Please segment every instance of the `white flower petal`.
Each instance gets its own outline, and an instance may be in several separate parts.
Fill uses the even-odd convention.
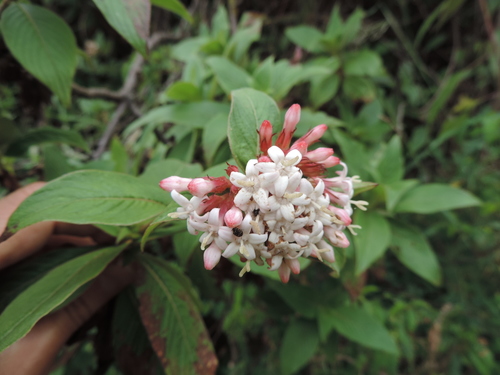
[[[234,203],[238,208],[242,208],[242,206],[244,206],[249,203],[249,202],[252,197],[252,192],[246,189],[240,189],[240,190],[236,195],[234,199]]]
[[[288,186],[288,177],[286,176],[280,176],[277,180],[274,185],[275,195],[278,197],[282,197],[284,194]]]
[[[278,163],[282,160],[283,160],[285,156],[284,153],[280,148],[276,146],[273,146],[268,149],[268,154],[271,159],[276,163]]]
[[[228,258],[229,258],[233,256],[238,252],[239,248],[239,244],[238,244],[234,242],[230,243],[222,254],[223,257]]]

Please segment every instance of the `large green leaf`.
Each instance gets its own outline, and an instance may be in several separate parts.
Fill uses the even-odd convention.
[[[358,275],[365,271],[373,262],[382,256],[389,246],[391,237],[390,226],[386,219],[381,215],[375,211],[361,212],[357,211],[355,217],[355,224],[359,225],[363,228],[357,231],[358,235],[354,237],[356,256],[355,274]]]
[[[210,375],[215,373],[218,363],[208,333],[198,310],[198,302],[188,279],[174,266],[161,259],[145,254],[140,254],[139,259],[144,269],[140,283],[136,288],[136,294],[140,304],[139,311],[151,343],[165,370],[166,374],[179,375],[190,374]]]
[[[442,277],[441,270],[438,260],[435,254],[424,235],[414,228],[392,223],[391,227],[393,236],[392,241],[393,251],[397,258],[408,268],[426,280],[435,285],[440,285]]]
[[[320,336],[323,341],[327,338],[332,329],[334,329],[347,338],[360,344],[374,349],[396,354],[398,353],[398,349],[392,337],[385,327],[376,319],[369,314],[362,308],[355,306],[344,306],[339,308],[326,308],[320,310],[318,319]]]
[[[4,310],[13,299],[52,269],[60,265],[65,262],[96,249],[91,247],[83,248],[73,248],[61,248],[56,250],[37,254],[21,262],[11,266],[4,270],[0,274],[0,313]]]
[[[281,343],[280,352],[280,359],[281,375],[288,375],[296,373],[299,369],[306,365],[318,348],[319,340],[318,331],[316,326],[312,321],[299,320],[291,322],[287,328]]]
[[[361,100],[365,102],[370,102],[376,98],[376,88],[372,80],[368,78],[359,76],[348,76],[344,79],[343,86],[343,90],[345,95],[354,100]]]
[[[193,22],[193,19],[191,15],[185,7],[180,1],[176,0],[151,0],[151,4],[168,10],[180,16],[185,19],[191,23]]]
[[[129,175],[113,172],[85,170],[71,173],[52,181],[26,199],[13,214],[10,219],[8,225],[9,230],[14,232],[25,227],[38,222],[51,220],[81,224],[96,224],[129,225],[143,221],[158,215],[165,210],[168,199],[168,195],[157,186],[144,184],[137,178]]]
[[[45,8],[39,6],[17,2],[13,2],[3,13],[0,22],[0,28],[6,45],[17,60],[32,74],[51,89],[61,100],[65,105],[69,105],[71,98],[71,86],[77,63],[77,44],[72,31],[63,19]]]
[[[179,206],[176,202],[171,202],[166,208],[164,212],[157,216],[149,225],[146,229],[141,240],[141,250],[143,250],[146,243],[150,235],[156,228],[162,224],[168,223],[169,222],[177,220],[169,216],[169,214],[176,211]]]
[[[122,245],[98,250],[78,257],[58,266],[28,288],[9,304],[0,317],[0,352],[16,341],[27,334],[35,324],[39,320],[63,303],[74,292],[85,283],[91,280],[101,273],[108,264],[124,249],[126,245]]]
[[[151,5],[149,0],[93,0],[96,5],[112,27],[138,51],[145,56],[147,50],[146,38],[149,36],[149,32],[151,9]]]
[[[253,78],[243,69],[224,57],[218,56],[212,56],[206,60],[208,64],[213,71],[218,82],[226,94],[230,94],[234,90],[241,88],[253,86]]]
[[[47,126],[40,128],[34,129],[19,137],[13,142],[11,143],[6,151],[6,155],[11,156],[22,156],[27,152],[30,146],[43,144],[46,143],[61,143],[68,144],[72,146],[78,147],[84,150],[89,151],[88,145],[81,135],[77,132],[72,130],[57,129],[52,127]]]
[[[229,143],[234,158],[240,167],[244,170],[248,160],[256,158],[259,152],[258,139],[257,131],[263,121],[266,120],[270,121],[273,126],[277,126],[280,116],[279,110],[274,100],[264,93],[250,88],[245,88],[232,91],[232,98],[231,109],[229,117],[228,132]]]
[[[395,212],[409,212],[427,214],[448,210],[480,205],[481,201],[476,197],[467,191],[444,184],[433,183],[418,186],[408,191],[401,199],[394,209]]]

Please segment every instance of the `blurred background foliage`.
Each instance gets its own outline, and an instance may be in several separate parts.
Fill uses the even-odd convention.
[[[302,135],[315,125],[325,122],[330,128],[325,140],[348,165],[350,173],[380,185],[361,196],[370,203],[368,213],[355,213],[355,223],[363,226],[349,249],[338,249],[331,269],[315,261],[286,286],[256,273],[237,278],[239,268],[226,261],[210,272],[204,270],[197,240],[178,224],[160,229],[147,251],[177,261],[194,283],[202,301],[202,312],[220,363],[219,374],[495,374],[500,372],[500,309],[499,278],[500,240],[500,0],[454,0],[324,1],[262,0],[252,1],[188,1],[174,13],[160,6],[168,1],[153,1],[149,37],[126,34],[99,2],[31,1],[60,16],[75,38],[60,41],[75,50],[75,61],[61,62],[65,75],[57,85],[35,71],[43,65],[24,50],[15,51],[23,35],[10,35],[7,17],[2,13],[0,52],[0,162],[1,196],[33,180],[50,180],[77,169],[111,170],[133,174],[154,185],[167,176],[219,176],[231,156],[225,134],[232,90],[247,86],[266,92],[283,110],[297,102],[304,108],[297,135]],[[130,370],[105,350],[114,343],[96,322],[67,349],[75,354],[53,374],[130,374]],[[134,344],[150,349],[137,317],[122,314],[132,302],[123,295],[114,302],[113,331],[116,337],[129,337],[119,322],[137,326]],[[8,1],[2,1],[1,10],[8,12]]]

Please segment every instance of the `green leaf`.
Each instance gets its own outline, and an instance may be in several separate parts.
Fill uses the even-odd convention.
[[[25,200],[13,214],[9,220],[8,228],[13,232],[40,221],[58,221],[83,224],[131,225],[152,218],[165,210],[168,199],[168,195],[157,186],[145,184],[135,177],[115,172],[95,171],[90,170],[73,172],[50,182]]]
[[[159,226],[163,224],[177,220],[177,219],[170,217],[169,214],[176,211],[179,206],[176,202],[171,202],[166,208],[164,212],[157,216],[149,225],[143,235],[141,241],[141,250],[143,251],[146,243],[151,233]]]
[[[198,310],[197,301],[189,281],[177,268],[161,259],[145,254],[140,254],[138,257],[144,269],[141,284],[136,287],[136,294],[140,304],[139,311],[153,348],[168,374],[195,374],[206,375],[215,374],[218,362],[214,352],[208,333]]]
[[[224,51],[224,56],[228,56],[234,61],[238,63],[242,61],[246,55],[252,43],[259,40],[261,36],[261,32],[264,16],[256,13],[245,13],[240,20],[237,31],[233,35],[228,42]]]
[[[206,161],[208,165],[211,165],[216,153],[220,146],[227,138],[227,116],[224,114],[219,114],[207,122],[203,130],[202,139],[202,145]]]
[[[114,166],[114,171],[118,172],[127,173],[128,172],[129,156],[124,146],[118,137],[114,137],[111,142],[110,149],[111,154],[111,158],[114,163],[115,167]]]
[[[324,52],[324,49],[320,43],[322,38],[323,38],[323,34],[317,29],[309,26],[301,25],[302,26],[291,27],[286,29],[285,34],[293,43],[303,48],[308,51],[315,53]]]
[[[50,181],[59,177],[67,173],[73,172],[76,168],[70,165],[65,154],[61,151],[60,147],[56,145],[49,144],[42,147],[43,152],[44,166],[44,181]]]
[[[344,59],[344,73],[349,76],[379,76],[383,74],[384,70],[382,60],[380,56],[375,52],[370,50],[366,50],[355,51],[347,53]]]
[[[359,212],[358,210],[355,215],[354,223],[361,226],[362,229],[357,230],[358,235],[354,237],[356,256],[356,262],[355,271],[356,275],[359,275],[367,269],[371,264],[382,256],[387,249],[390,243],[391,235],[389,223],[387,221],[384,217],[375,211]]]
[[[22,135],[22,134],[18,128],[14,123],[14,122],[8,119],[0,117],[0,152],[3,147],[8,145],[14,141]]]
[[[52,270],[22,293],[5,309],[0,317],[0,352],[28,333],[38,320],[52,311],[64,302],[74,292],[82,285],[99,275],[104,269],[126,246],[122,245],[99,250],[80,256],[61,265]]]
[[[323,302],[323,297],[317,291],[310,287],[298,284],[291,287],[282,283],[281,280],[277,282],[268,282],[269,287],[279,295],[294,312],[310,319],[314,319],[317,315],[318,306],[320,302]],[[273,273],[278,274],[278,272],[270,271],[266,271],[269,273]],[[309,303],[303,303],[306,299]],[[303,257],[298,259],[304,259]],[[278,280],[280,280],[278,276]]]
[[[149,35],[149,31],[151,10],[151,3],[147,0],[93,0],[110,25],[140,53],[146,56],[147,50],[146,39]]]
[[[375,87],[373,83],[370,79],[364,77],[354,76],[348,76],[344,79],[343,86],[343,90],[346,96],[354,100],[361,100],[365,102],[370,102],[376,98],[376,91]]]
[[[46,143],[62,143],[81,148],[86,151],[89,151],[88,145],[81,135],[77,132],[72,130],[57,129],[52,127],[47,126],[41,128],[33,129],[17,139],[12,143],[10,145],[6,151],[6,156],[17,156],[15,157],[23,156],[28,150],[30,146],[43,144]]]
[[[152,185],[158,186],[159,182],[163,179],[173,176],[177,176],[187,178],[194,178],[203,176],[203,170],[200,164],[188,163],[175,159],[169,159],[171,158],[148,164],[143,174],[138,177],[143,182]]]
[[[182,267],[186,267],[188,261],[195,250],[198,250],[198,256],[202,256],[201,252],[201,248],[199,240],[199,236],[192,235],[192,234],[185,230],[184,231],[174,234],[172,238],[173,242],[173,248],[179,263]]]
[[[424,235],[422,235],[418,229],[393,223],[391,226],[393,236],[392,241],[393,251],[397,258],[407,267],[421,277],[433,284],[437,286],[441,285],[442,278],[440,265],[436,256],[426,239]]]
[[[332,75],[324,75],[313,77],[311,80],[311,86],[310,90],[309,97],[314,107],[317,108],[321,106],[325,103],[332,99],[336,94],[339,88],[340,78],[336,73]]]
[[[206,60],[207,63],[213,71],[218,82],[226,94],[230,94],[234,90],[241,88],[253,86],[253,78],[243,69],[224,57],[218,56],[212,56]]]
[[[389,212],[393,212],[394,208],[404,194],[419,183],[418,180],[409,179],[411,180],[406,180],[396,181],[392,183],[383,185],[385,191],[386,203],[386,207]]]
[[[171,100],[177,100],[187,102],[194,102],[202,100],[202,95],[199,87],[194,85],[194,84],[189,82],[177,81],[168,87],[168,88],[164,95]]]
[[[338,127],[343,125],[342,121],[334,117],[328,115],[324,112],[320,111],[313,111],[308,108],[303,108],[301,111],[300,121],[297,125],[296,131],[293,136],[300,137],[304,135],[315,126],[322,124],[328,125],[329,129],[330,128]]]
[[[480,205],[481,201],[476,197],[467,191],[444,184],[433,183],[418,186],[408,191],[400,200],[394,209],[395,212],[409,212],[427,214],[448,210]]]
[[[220,113],[229,114],[229,104],[209,101],[200,101],[202,102],[170,104],[155,108],[148,112],[144,115],[130,124],[124,132],[123,136],[128,136],[133,132],[146,124],[155,123],[166,123],[170,122],[191,129],[199,128],[203,128],[207,120]]]
[[[295,373],[307,364],[307,363],[315,353],[318,347],[319,339],[317,328],[313,322],[304,320],[295,320],[288,325],[281,343],[280,352],[280,366],[282,375],[290,375]]]
[[[50,271],[65,262],[94,250],[92,247],[80,248],[70,247],[72,248],[60,248],[55,251],[51,251],[39,253],[19,263],[17,263],[3,270],[0,274],[0,313],[22,292]]]
[[[378,153],[372,160],[374,167],[373,173],[378,183],[391,183],[399,181],[403,178],[404,172],[404,162],[401,141],[399,135],[394,135],[391,139],[388,144],[383,144]]]
[[[394,354],[398,354],[398,349],[394,340],[385,327],[376,319],[369,314],[362,308],[355,306],[345,306],[338,308],[325,308],[320,310],[318,320],[319,328],[319,332],[322,342],[326,339],[333,328],[347,338],[364,346]]]
[[[193,22],[193,19],[191,15],[182,3],[178,0],[151,0],[151,4],[168,10],[180,16],[186,20],[191,23]]]
[[[231,109],[229,117],[228,132],[229,144],[234,158],[240,167],[244,170],[248,160],[256,158],[259,152],[258,137],[257,131],[263,121],[268,119],[275,127],[280,119],[279,110],[274,100],[264,93],[248,88],[232,91],[232,98]]]
[[[16,2],[11,4],[2,14],[0,21],[0,29],[7,47],[22,66],[53,91],[60,99],[64,105],[69,106],[71,99],[71,85],[76,68],[78,51],[75,37],[72,31],[62,18],[43,7],[34,5]]]

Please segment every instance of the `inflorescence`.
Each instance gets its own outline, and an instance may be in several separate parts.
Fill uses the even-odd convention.
[[[173,176],[160,181],[161,188],[171,192],[172,198],[181,206],[169,216],[187,220],[187,230],[194,235],[200,234],[201,248],[204,252],[204,264],[206,269],[211,270],[217,265],[221,257],[229,258],[237,254],[245,264],[239,276],[249,271],[251,261],[261,266],[267,263],[271,271],[278,270],[281,280],[288,283],[291,271],[297,275],[300,271],[299,257],[315,257],[322,261],[335,262],[334,247],[346,248],[350,244],[344,232],[347,227],[355,235],[354,228],[360,227],[352,224],[352,204],[365,211],[366,201],[353,201],[353,183],[360,181],[357,176],[347,177],[347,166],[334,156],[332,148],[318,148],[308,152],[309,147],[323,136],[327,129],[327,125],[318,125],[289,146],[300,118],[300,105],[294,104],[286,113],[283,129],[278,136],[276,144],[272,145],[272,125],[264,120],[259,130],[260,149],[261,153],[256,159],[249,160],[243,173],[235,166],[229,165],[226,170],[228,177],[209,177],[190,179]],[[342,169],[336,172],[338,176],[333,178],[324,177],[326,169],[339,165]],[[190,199],[179,193],[187,191],[192,195]]]

